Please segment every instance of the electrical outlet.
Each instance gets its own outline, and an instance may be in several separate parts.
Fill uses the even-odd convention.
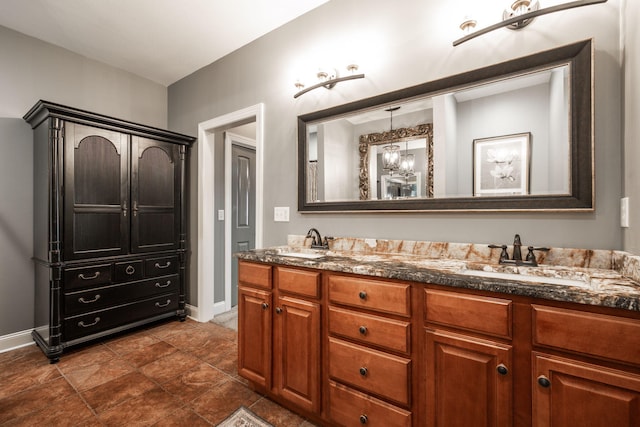
[[[289,207],[274,207],[274,221],[277,222],[289,222]]]
[[[621,227],[626,228],[630,227],[629,226],[629,197],[623,197],[622,199],[621,197],[620,208],[620,221]]]

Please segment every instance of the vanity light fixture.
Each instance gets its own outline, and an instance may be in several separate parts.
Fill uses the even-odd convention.
[[[303,82],[296,81],[295,86],[299,91],[294,95],[294,99],[308,92],[321,87],[328,89],[334,88],[336,84],[343,81],[358,79],[366,77],[363,73],[355,74],[358,69],[358,64],[349,64],[346,68],[351,74],[341,77],[339,75],[337,69],[325,70],[318,70],[317,77],[320,82],[306,88]]]
[[[392,142],[391,142],[383,148],[382,160],[383,166],[383,170],[387,171],[391,175],[400,169],[400,147]],[[401,108],[399,106],[386,109],[390,114],[390,129],[389,134],[392,135],[393,131],[393,112]]]
[[[541,9],[538,0],[516,0],[509,7],[504,10],[502,21],[487,27],[473,31],[477,23],[475,20],[465,17],[465,21],[460,24],[460,28],[465,32],[464,36],[454,41],[452,46],[457,46],[476,37],[504,27],[515,30],[522,29],[533,21],[536,17],[547,14],[574,8],[608,2],[605,0],[581,0],[573,1]]]

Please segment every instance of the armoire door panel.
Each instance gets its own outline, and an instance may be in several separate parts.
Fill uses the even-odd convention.
[[[130,205],[129,200],[128,136],[122,133],[65,122],[65,164],[65,217],[64,250],[68,259],[87,258],[127,254],[129,246],[129,220],[127,213]]]
[[[175,145],[146,138],[132,137],[131,173],[131,198],[132,202],[131,231],[131,252],[144,252],[177,249],[177,242],[179,237],[180,215],[179,217],[181,163],[178,159],[180,149]]]

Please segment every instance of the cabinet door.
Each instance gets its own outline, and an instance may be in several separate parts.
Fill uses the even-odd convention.
[[[180,194],[182,161],[179,155],[179,146],[172,144],[134,136],[132,140],[131,161],[131,249],[134,253],[178,249],[180,222]]]
[[[427,400],[426,404],[428,425],[444,427],[491,426],[512,426],[512,397],[511,346],[462,335],[440,331],[426,331],[426,367]]]
[[[550,426],[631,427],[640,425],[640,376],[627,372],[615,370],[571,360],[534,353],[533,382],[533,425],[537,427]]]
[[[318,413],[320,408],[320,304],[292,297],[280,297],[276,308],[274,346],[274,385],[278,394],[289,401],[309,411]]]
[[[64,157],[65,161],[64,172],[65,215],[64,232],[64,258],[69,259],[88,258],[124,254],[128,252],[129,245],[128,234],[129,182],[128,155],[128,136],[122,133],[66,122],[65,129]]]
[[[238,292],[238,369],[239,375],[268,389],[271,385],[271,361],[272,347],[271,302],[272,296],[271,292],[240,286]]]

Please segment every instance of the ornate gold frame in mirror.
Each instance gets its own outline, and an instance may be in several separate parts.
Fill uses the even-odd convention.
[[[425,181],[425,195],[429,198],[433,198],[433,125],[430,123],[426,124],[421,124],[414,127],[396,129],[380,133],[374,133],[361,135],[359,139],[359,194],[360,200],[369,200],[370,194],[369,187],[370,173],[369,175],[370,147],[373,145],[381,145],[398,142],[402,142],[416,139],[425,138],[427,142],[425,159],[427,174]]]

